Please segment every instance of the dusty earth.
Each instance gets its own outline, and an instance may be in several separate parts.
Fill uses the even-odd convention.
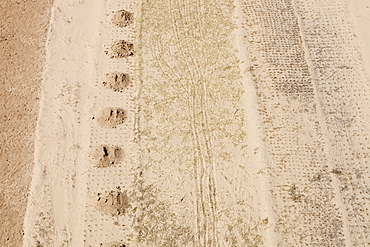
[[[10,23],[5,23],[7,34],[1,40],[6,59],[3,103],[6,116],[2,130],[5,145],[2,149],[2,213],[7,226],[2,228],[5,246],[20,246],[24,229],[24,246],[302,246],[366,246],[370,244],[370,171],[369,167],[370,155],[370,38],[368,30],[370,23],[370,2],[365,0],[155,0],[108,0],[104,1],[56,0],[51,11],[51,22],[45,54],[43,47],[48,17],[49,2],[30,2],[38,16],[45,12],[42,24],[35,25],[39,33],[16,23],[34,18],[21,13],[22,8],[5,19],[16,18]],[[31,75],[35,77],[33,86],[26,84]],[[15,4],[1,4],[15,11]],[[39,92],[41,77],[43,81],[41,97]],[[41,98],[39,113],[36,98]],[[35,162],[30,184],[33,158]]]
[[[50,18],[51,0],[40,0],[34,1],[21,0],[17,1],[0,1],[0,85],[1,111],[0,129],[1,133],[0,140],[1,145],[0,152],[0,211],[1,217],[0,238],[0,246],[21,246],[23,235],[23,221],[26,209],[33,167],[35,134],[36,121],[39,114],[39,103],[42,74],[45,63],[45,47],[47,30]]]

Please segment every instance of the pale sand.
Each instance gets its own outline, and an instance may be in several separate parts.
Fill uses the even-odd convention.
[[[364,246],[369,244],[369,164],[369,105],[370,39],[366,32],[369,22],[369,12],[365,1],[266,0],[258,2],[252,0],[154,1],[119,0],[101,1],[55,0],[49,36],[47,62],[36,142],[35,166],[25,224],[25,246],[345,246]],[[115,12],[123,9],[134,15],[134,21],[116,25],[111,20]],[[121,76],[114,77],[119,85],[111,87],[111,73],[129,74],[130,84]]]

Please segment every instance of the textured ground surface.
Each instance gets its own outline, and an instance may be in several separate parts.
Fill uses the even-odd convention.
[[[349,246],[369,246],[370,203],[369,140],[370,105],[369,99],[370,39],[366,32],[370,19],[370,6],[367,1],[325,0],[158,0],[109,0],[105,1],[55,0],[47,49],[45,76],[35,147],[35,166],[25,223],[25,246]]]
[[[17,1],[0,1],[0,100],[1,104],[0,109],[1,118],[0,123],[0,213],[1,217],[0,246],[22,246],[23,219],[25,214],[34,158],[34,136],[39,107],[40,87],[42,79],[42,72],[45,62],[45,44],[51,4],[51,0],[40,0],[36,1],[21,0]]]

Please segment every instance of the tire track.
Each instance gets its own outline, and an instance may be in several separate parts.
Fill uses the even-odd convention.
[[[186,246],[192,244],[203,246],[218,246],[236,244],[243,245],[261,241],[259,236],[260,222],[247,221],[256,216],[248,215],[246,208],[256,205],[240,206],[236,203],[245,203],[249,194],[234,194],[233,187],[223,183],[247,183],[248,179],[240,181],[233,168],[240,162],[235,160],[244,138],[243,121],[243,112],[239,107],[242,86],[239,82],[238,66],[233,48],[228,44],[233,24],[228,22],[232,14],[232,1],[223,2],[203,1],[172,1],[165,0],[153,4],[148,1],[143,1],[143,28],[150,30],[142,39],[142,48],[151,51],[143,56],[143,89],[141,97],[141,119],[142,147],[151,147],[144,150],[142,162],[148,164],[143,176],[146,184],[151,184],[158,195],[154,200],[160,200],[155,205],[166,202],[175,195],[180,198],[180,202],[168,206],[170,216],[173,209],[179,216],[169,221],[190,227],[192,239],[188,239],[188,229],[184,230],[187,234],[179,234],[177,224],[166,223],[169,230],[161,237],[155,233],[140,241],[149,245],[169,243],[174,246]],[[248,216],[231,227],[239,211]],[[174,239],[166,235],[174,231],[185,238]],[[154,179],[156,177],[169,179],[167,184]],[[247,167],[241,166],[243,176],[247,176]],[[186,212],[190,217],[182,218],[184,214],[178,212]],[[175,137],[169,134],[178,129]],[[230,193],[234,200],[227,201]],[[226,222],[220,224],[220,217]],[[180,191],[187,191],[184,196]],[[188,212],[192,207],[194,212]]]
[[[192,142],[193,142],[192,154],[194,162],[194,168],[195,190],[196,212],[197,217],[196,224],[196,230],[197,228],[196,238],[200,244],[205,245],[205,237],[202,233],[205,229],[205,225],[207,224],[204,206],[202,179],[203,172],[199,170],[199,166],[196,157],[203,156],[198,153],[201,149],[199,142],[199,135],[196,126],[195,100],[196,100],[194,84],[192,72],[188,70],[187,72],[192,76],[191,80],[192,82],[191,86],[188,90],[190,95],[188,105],[190,120],[191,127],[193,134]],[[180,45],[183,45],[182,40],[179,34],[179,31],[181,28],[176,20],[184,17],[182,16],[174,17],[173,9],[177,8],[174,6],[172,1],[169,1],[169,10],[173,24],[174,22],[174,29],[175,37],[180,41]],[[183,57],[187,57],[184,53],[184,49],[180,49],[181,54]],[[195,150],[194,147],[198,147]],[[189,68],[188,64],[186,67]]]
[[[197,188],[196,193],[200,199],[200,202],[197,202],[197,213],[198,217],[197,224],[197,228],[202,230],[198,230],[197,239],[205,246],[207,246],[207,239],[212,239],[217,236],[215,232],[216,227],[215,214],[215,206],[216,202],[215,198],[215,194],[214,173],[213,175],[214,165],[212,159],[213,155],[211,151],[211,145],[209,133],[209,125],[207,119],[207,100],[206,84],[202,79],[198,71],[199,65],[191,55],[185,55],[184,52],[189,51],[195,52],[194,50],[186,41],[185,45],[179,35],[179,30],[182,29],[188,30],[185,25],[176,20],[185,20],[190,21],[194,19],[199,19],[199,13],[195,16],[185,7],[185,13],[177,17],[173,15],[173,9],[178,8],[179,3],[173,5],[170,0],[169,4],[172,20],[175,25],[174,32],[180,41],[181,51],[183,57],[190,57],[194,68],[196,68],[196,75],[192,76],[191,81],[189,106],[191,119],[190,121],[193,129],[193,139],[195,144],[193,148],[193,157],[202,157],[199,159],[194,159],[195,168],[194,169],[194,177],[197,182],[196,186]],[[198,35],[194,32],[188,34],[193,37],[200,36],[202,38],[201,25],[197,26]],[[202,118],[198,121],[197,114],[198,116],[197,109],[200,109],[201,116]],[[185,1],[185,6],[194,6],[194,4]],[[211,240],[211,245],[217,242],[215,240]],[[207,187],[206,182],[208,179],[208,190],[206,193]],[[211,211],[211,217],[208,216],[208,211]],[[197,1],[198,9],[201,1]],[[210,204],[210,209],[207,208],[207,204]],[[200,88],[198,82],[202,82]],[[204,59],[202,53],[200,58]],[[200,174],[200,179],[197,175]],[[202,216],[199,215],[201,211]],[[197,29],[191,29],[194,31]],[[201,126],[200,130],[198,126]],[[188,72],[192,74],[189,70]]]

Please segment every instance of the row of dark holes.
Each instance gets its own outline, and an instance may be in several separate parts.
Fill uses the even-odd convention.
[[[122,147],[102,145],[95,150],[94,157],[96,161],[96,167],[101,168],[106,168],[117,164],[122,161],[123,153]],[[104,212],[113,215],[119,215],[123,213],[128,204],[127,199],[122,200],[124,193],[112,191],[106,196],[104,196],[100,193],[98,193],[98,207],[105,208],[110,212]],[[107,73],[102,85],[116,92],[122,93],[131,83],[130,74],[119,72],[113,72],[111,73]],[[121,108],[106,108],[98,120],[98,122],[102,127],[115,128],[126,120],[126,111]],[[126,58],[134,55],[134,45],[128,41],[122,40],[117,40],[110,45],[109,49],[105,52],[109,58],[113,59],[116,58]],[[116,27],[123,28],[133,24],[133,14],[125,10],[121,10],[114,13],[111,21]],[[126,245],[122,243],[110,243],[109,246],[125,247]]]

